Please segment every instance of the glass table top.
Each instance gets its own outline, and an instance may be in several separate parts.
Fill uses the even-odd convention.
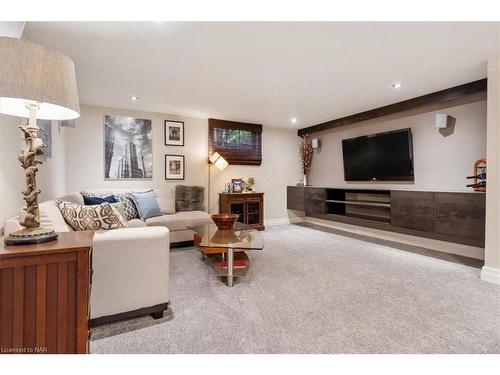
[[[188,226],[188,228],[196,232],[200,238],[199,247],[213,247],[238,249],[255,250],[262,250],[264,246],[263,238],[260,232],[247,225],[237,222],[236,222],[234,228],[227,230],[219,230],[214,223],[192,226]]]

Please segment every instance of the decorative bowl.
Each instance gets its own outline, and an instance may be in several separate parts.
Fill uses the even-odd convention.
[[[238,242],[241,240],[239,238],[234,231],[228,230],[217,230],[213,235],[210,240],[213,243],[224,245],[225,245]]]
[[[214,222],[215,223],[219,230],[226,230],[231,229],[234,225],[239,216],[238,214],[231,214],[223,213],[221,214],[215,214],[211,215],[211,217]]]

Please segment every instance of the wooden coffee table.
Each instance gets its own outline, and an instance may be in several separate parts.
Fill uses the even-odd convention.
[[[249,265],[249,259],[245,252],[251,250],[263,250],[264,246],[264,242],[260,232],[247,225],[237,222],[233,228],[228,230],[219,230],[214,223],[196,226],[187,226],[194,231],[194,246],[205,256],[207,256],[215,272],[216,276],[223,276],[227,277],[227,285],[232,288],[234,277],[241,277],[246,275]],[[236,259],[240,264],[236,269],[234,263]]]

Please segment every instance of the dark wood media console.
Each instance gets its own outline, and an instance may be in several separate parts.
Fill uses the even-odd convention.
[[[350,224],[457,243],[480,247],[484,247],[485,229],[485,193],[440,192],[338,188],[307,187],[287,186],[287,208],[306,212],[307,216]]]

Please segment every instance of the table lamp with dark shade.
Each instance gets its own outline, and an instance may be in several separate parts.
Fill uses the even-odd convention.
[[[38,197],[41,191],[37,188],[36,177],[39,166],[43,163],[38,159],[44,142],[38,137],[39,129],[36,119],[55,120],[70,120],[79,117],[79,101],[73,61],[68,57],[56,51],[23,39],[0,37],[0,113],[20,117],[29,118],[28,126],[20,126],[25,143],[24,148],[18,157],[22,167],[25,171],[26,183],[26,190],[22,192],[26,205],[19,218],[20,223],[24,228],[5,237],[5,243],[9,245],[21,245],[47,242],[57,238],[57,234],[50,228],[44,228],[40,226],[40,219]]]

